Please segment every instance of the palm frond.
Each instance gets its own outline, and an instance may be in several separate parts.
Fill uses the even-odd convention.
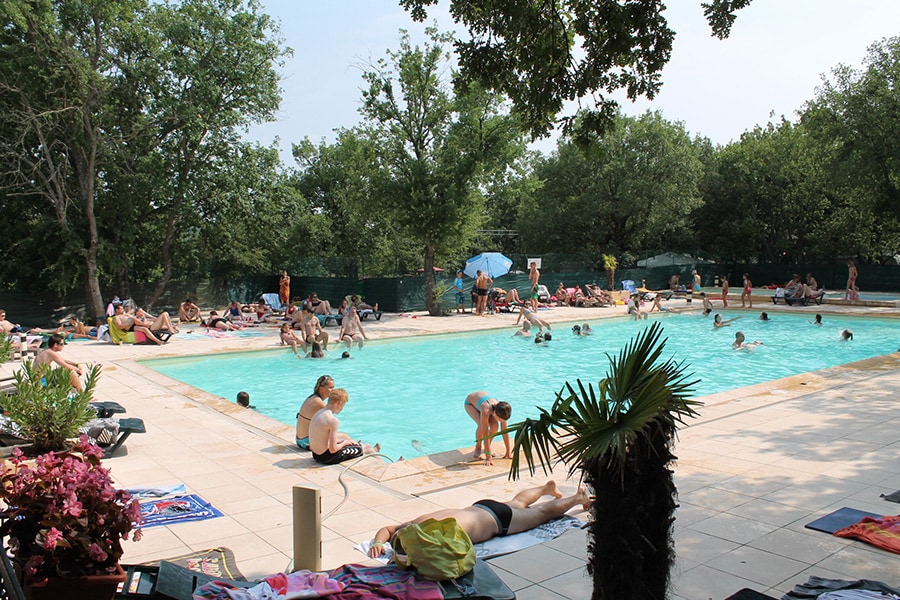
[[[661,337],[663,329],[658,323],[654,323],[626,345],[615,358],[608,355],[609,371],[596,387],[576,379],[576,386],[566,382],[549,410],[541,409],[538,419],[528,419],[509,428],[516,435],[510,477],[517,479],[522,453],[530,473],[534,474],[539,461],[545,474],[551,469],[554,455],[568,465],[570,475],[591,461],[599,461],[616,470],[624,465],[629,447],[637,437],[651,435],[657,424],[662,425],[673,432],[677,424],[696,413],[694,407],[700,403],[688,398],[698,381],[687,372],[685,363],[672,360],[659,363],[666,343]]]

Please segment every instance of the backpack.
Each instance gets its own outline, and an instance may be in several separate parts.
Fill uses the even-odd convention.
[[[394,561],[402,567],[414,566],[424,578],[433,581],[443,581],[460,577],[473,570],[476,560],[474,547],[468,535],[453,517],[439,520],[431,518],[420,523],[407,525],[396,532],[391,543],[394,550]]]

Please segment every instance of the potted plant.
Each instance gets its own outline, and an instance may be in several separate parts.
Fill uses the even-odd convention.
[[[87,370],[83,391],[73,390],[70,380],[70,370],[63,368],[51,368],[46,365],[39,365],[32,361],[24,361],[21,369],[14,374],[16,392],[3,400],[3,407],[9,420],[16,424],[19,435],[31,441],[33,454],[65,450],[71,446],[70,440],[78,437],[80,428],[96,416],[96,411],[89,406],[100,370],[99,365],[94,365]]]
[[[8,540],[10,554],[24,576],[26,594],[34,600],[53,598],[111,600],[115,595],[118,583],[124,581],[125,575],[118,563],[123,551],[121,543],[141,520],[139,503],[127,491],[114,489],[108,470],[100,465],[102,452],[83,435],[70,452],[51,452],[27,461],[20,450],[15,449],[0,480],[0,497],[6,506],[0,513],[0,535]],[[141,532],[138,527],[133,534],[134,541],[140,540]]]

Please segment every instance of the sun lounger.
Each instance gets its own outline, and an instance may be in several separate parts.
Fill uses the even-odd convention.
[[[778,304],[780,299],[789,306],[793,306],[795,304],[799,304],[803,306],[808,306],[812,302],[817,305],[821,305],[825,295],[824,289],[820,290],[815,296],[809,296],[795,297],[786,294],[784,288],[776,288],[776,293],[771,297],[774,304]]]
[[[281,303],[280,297],[278,293],[264,293],[261,297],[266,303],[273,312],[282,313],[286,307]]]
[[[325,327],[329,321],[333,321],[336,326],[340,326],[345,315],[338,313],[332,313],[327,315],[319,314],[315,315],[318,319],[322,327]]]
[[[376,321],[379,321],[384,311],[379,311],[381,310],[376,311],[371,309],[363,309],[357,311],[360,318],[360,320],[366,320],[370,315],[374,315]]]
[[[118,435],[112,443],[105,447],[101,444],[104,454],[104,458],[109,458],[122,446],[130,435],[134,433],[146,433],[146,429],[143,420],[139,418],[125,418],[118,420]]]

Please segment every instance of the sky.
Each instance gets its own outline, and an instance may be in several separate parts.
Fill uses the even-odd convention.
[[[637,116],[647,110],[659,110],[667,120],[681,122],[692,135],[701,135],[720,145],[740,138],[741,133],[782,117],[792,121],[827,75],[840,64],[861,68],[868,46],[884,38],[900,35],[900,3],[896,0],[755,0],[739,13],[730,37],[722,41],[712,37],[698,0],[671,0],[664,14],[676,35],[671,59],[662,74],[663,87],[653,101],[619,99],[624,113]],[[282,104],[274,122],[252,127],[246,137],[267,146],[278,139],[283,159],[291,165],[290,146],[308,136],[314,143],[335,141],[335,129],[353,127],[361,121],[362,66],[385,56],[385,51],[399,48],[399,29],[408,29],[414,42],[424,42],[424,24],[414,23],[395,0],[260,0],[263,10],[280,22],[281,34],[294,53],[281,70]],[[448,12],[449,0],[440,0],[439,5],[430,9],[428,23],[436,19],[441,30],[465,31],[453,22]],[[547,153],[556,146],[553,136],[532,145]]]

